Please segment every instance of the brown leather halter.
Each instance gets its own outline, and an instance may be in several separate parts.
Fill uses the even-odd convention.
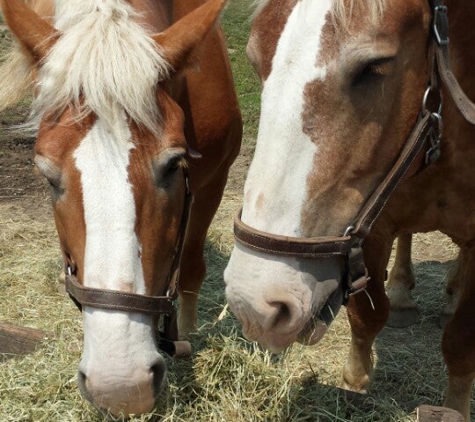
[[[360,211],[354,223],[348,228],[343,236],[329,236],[306,238],[281,236],[263,232],[248,226],[241,219],[242,208],[237,214],[234,223],[234,232],[236,241],[248,248],[267,254],[306,259],[324,259],[332,257],[341,257],[344,263],[342,284],[344,305],[350,296],[365,290],[369,279],[361,246],[384,207],[401,180],[406,177],[411,167],[426,146],[424,167],[435,161],[440,156],[440,143],[442,135],[442,120],[441,113],[442,99],[441,82],[445,85],[457,107],[468,122],[475,124],[475,107],[462,90],[451,69],[448,50],[448,24],[447,7],[442,4],[442,0],[429,0],[433,18],[428,57],[428,86],[424,97],[420,115],[396,162],[381,184],[375,190]],[[435,111],[428,110],[428,103],[438,103]]]
[[[63,252],[66,269],[66,277],[65,284],[67,292],[81,312],[83,306],[127,312],[131,312],[151,315],[154,321],[155,339],[158,347],[169,355],[174,357],[191,355],[191,344],[187,341],[178,341],[177,312],[174,301],[177,297],[177,287],[179,279],[180,265],[193,198],[189,188],[189,178],[188,171],[184,167],[185,189],[184,206],[174,252],[174,257],[168,277],[165,295],[161,296],[151,296],[85,287],[78,282],[75,266],[67,254]],[[163,315],[163,332],[159,332],[158,320]]]

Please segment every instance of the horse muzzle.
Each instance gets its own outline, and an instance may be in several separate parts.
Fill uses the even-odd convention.
[[[343,300],[343,292],[339,281],[340,267],[339,259],[325,261],[323,265],[310,260],[302,260],[285,257],[271,259],[265,254],[237,245],[232,255],[225,272],[226,296],[231,310],[242,323],[244,336],[250,340],[257,341],[264,347],[273,352],[280,352],[293,343],[297,341],[312,345],[321,338],[330,324],[333,316],[338,312]]]

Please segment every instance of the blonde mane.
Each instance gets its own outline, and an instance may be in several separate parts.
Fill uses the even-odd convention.
[[[383,13],[386,7],[388,0],[334,0],[332,7],[332,18],[346,30],[356,7],[362,7],[366,9],[368,15],[373,23],[377,22],[377,21]],[[256,0],[254,3],[255,9],[252,16],[253,20],[271,0]],[[309,0],[312,1],[320,1],[318,0]]]
[[[384,11],[389,0],[334,0],[332,11],[333,19],[341,25],[343,29],[347,29],[353,15],[355,9],[358,8],[364,9],[367,15],[372,23],[377,23]]]
[[[16,104],[31,92],[32,78],[33,69],[30,62],[21,49],[17,44],[14,44],[10,52],[7,53],[2,59],[2,63],[0,67],[0,112]]]
[[[80,1],[56,0],[55,27],[61,32],[61,36],[52,48],[38,72],[37,79],[37,95],[32,104],[29,126],[35,127],[45,114],[58,115],[71,106],[80,111],[77,119],[92,111],[113,130],[118,117],[124,112],[139,125],[155,133],[159,131],[160,114],[156,102],[156,84],[169,76],[170,67],[161,54],[158,47],[145,29],[136,22],[137,14],[126,0],[84,0]],[[22,72],[24,80],[26,72]]]

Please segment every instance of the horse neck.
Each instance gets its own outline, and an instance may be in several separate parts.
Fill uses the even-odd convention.
[[[473,46],[475,42],[475,28],[473,24],[475,20],[475,2],[471,0],[446,0],[448,11],[450,30],[449,34],[450,44],[449,44],[452,69],[463,90],[471,100],[475,102],[475,79],[474,74],[475,52]],[[475,158],[475,150],[473,146],[473,138],[475,134],[475,127],[466,122],[457,108],[452,101],[448,99],[450,94],[446,93],[444,104],[444,133],[447,140],[444,144],[443,156],[440,162],[443,173],[448,171],[445,167],[460,169],[460,158],[462,154],[466,162],[473,162]],[[471,168],[469,165],[463,168]],[[435,168],[440,168],[436,164]]]
[[[205,0],[173,0],[173,22],[175,22],[189,13],[207,1]]]
[[[157,32],[161,32],[170,26],[172,22],[172,12],[173,8],[172,3],[173,0],[130,0],[130,4],[134,7],[135,10],[143,12],[140,15],[141,23]]]
[[[475,44],[475,2],[472,0],[447,0],[446,3],[448,7],[450,30],[449,36],[450,40],[452,62],[456,76],[469,97],[475,101],[475,79],[473,76],[473,64],[475,61],[475,50],[473,47]]]

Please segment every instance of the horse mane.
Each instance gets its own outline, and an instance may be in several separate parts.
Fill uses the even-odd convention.
[[[33,72],[34,68],[31,62],[31,58],[25,54],[23,50],[18,43],[14,40],[8,52],[1,58],[0,69],[0,112],[18,103],[31,92],[33,81]],[[30,7],[38,13],[42,13],[44,8],[37,0],[24,0]]]
[[[357,8],[362,8],[370,18],[370,22],[377,23],[384,11],[389,0],[334,0],[332,11],[332,16],[335,22],[339,23],[341,27],[345,30],[347,29],[353,15],[354,10]]]
[[[347,29],[355,8],[358,7],[364,7],[369,15],[372,23],[377,21],[384,11],[388,0],[334,0],[331,11],[333,20],[340,25],[343,29]],[[254,4],[255,8],[252,18],[253,19],[260,13],[270,0],[255,0]],[[312,1],[320,1],[318,0],[309,0]],[[297,0],[300,1],[304,0]]]
[[[30,93],[33,79],[32,75],[33,69],[30,61],[18,45],[14,44],[11,50],[2,57],[2,62],[0,66],[0,112],[16,104],[23,99],[26,95]]]
[[[120,115],[124,112],[138,125],[155,133],[160,129],[161,116],[156,103],[156,86],[159,81],[168,78],[170,67],[147,30],[136,22],[137,13],[126,0],[86,0],[78,1],[62,0],[56,2],[55,27],[61,32],[61,36],[54,45],[38,70],[37,81],[37,95],[32,104],[30,118],[26,128],[36,128],[44,115],[58,116],[71,106],[80,111],[74,116],[77,120],[92,112],[101,119],[113,130]]]

